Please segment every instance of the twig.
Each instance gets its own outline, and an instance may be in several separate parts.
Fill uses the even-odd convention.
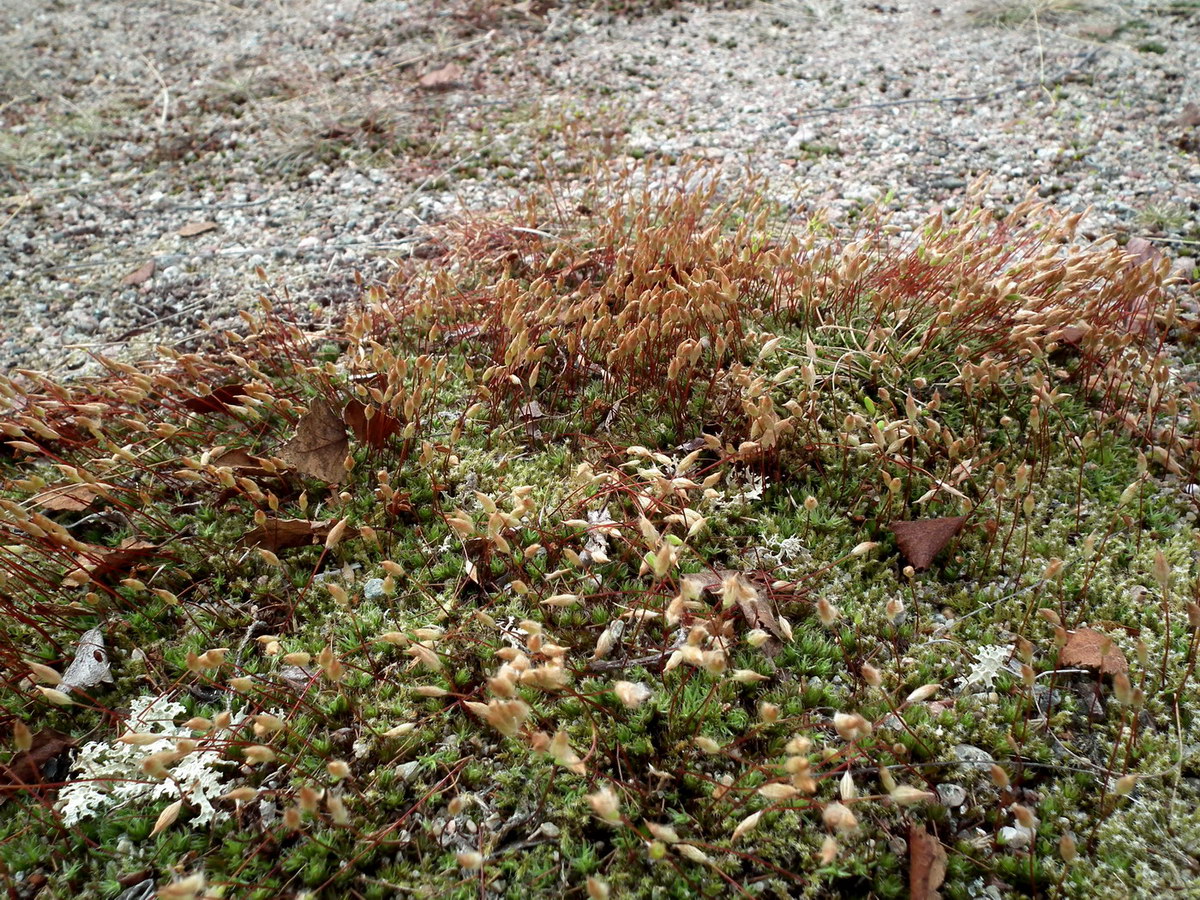
[[[169,88],[159,69],[147,55],[138,53],[140,57],[150,70],[155,79],[157,80],[162,90],[162,107],[159,119],[159,126],[160,130],[165,131],[166,129],[170,106],[170,97]]]
[[[1057,85],[1083,69],[1094,60],[1100,51],[1096,49],[1086,54],[1076,66],[1066,68],[1047,79],[1023,80],[1004,87],[973,95],[963,95],[922,98],[909,98],[892,101],[884,101],[840,107],[821,107],[790,117],[789,120],[798,121],[828,115],[883,108],[913,105],[927,105],[947,103],[968,103],[997,98],[1005,94],[1034,87],[1043,87]]]

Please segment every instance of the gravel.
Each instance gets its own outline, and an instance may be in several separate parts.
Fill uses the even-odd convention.
[[[538,187],[547,173],[569,182],[597,152],[621,158],[701,156],[733,173],[747,169],[768,177],[773,193],[800,211],[826,205],[838,220],[883,197],[907,226],[938,206],[960,204],[974,179],[987,177],[987,201],[1006,206],[1033,190],[1064,211],[1090,210],[1084,231],[1146,236],[1175,257],[1178,274],[1191,276],[1200,228],[1200,8],[1151,0],[1087,4],[1031,0],[992,2],[756,2],[734,9],[680,5],[635,18],[610,13],[604,3],[551,0],[482,4],[468,0],[332,0],[325,2],[127,4],[122,0],[12,0],[0,10],[0,368],[30,367],[66,374],[89,371],[89,352],[141,357],[161,343],[193,347],[203,340],[202,320],[229,329],[264,290],[287,297],[318,321],[359,293],[353,275],[384,280],[402,255],[420,251],[425,226],[460,213],[501,208]],[[179,229],[208,221],[217,227],[188,237]]]

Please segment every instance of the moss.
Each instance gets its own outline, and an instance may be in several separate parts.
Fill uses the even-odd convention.
[[[21,388],[54,426],[66,390],[105,407],[113,447],[134,446],[143,454],[120,470],[89,440],[60,440],[54,452],[82,470],[120,483],[136,533],[170,541],[171,563],[137,560],[96,587],[98,605],[75,607],[61,547],[27,529],[1,571],[30,598],[3,626],[8,656],[63,668],[81,628],[119,611],[121,628],[110,629],[117,680],[96,695],[105,708],[48,708],[25,687],[8,686],[7,708],[84,739],[112,740],[124,728],[115,715],[149,687],[191,689],[186,714],[217,718],[223,709],[281,717],[281,732],[227,734],[229,759],[244,761],[248,744],[269,743],[275,762],[229,772],[229,785],[256,787],[268,803],[217,801],[224,817],[210,829],[191,828],[191,810],[151,839],[159,807],[124,810],[78,825],[68,866],[55,813],[22,796],[31,824],[0,831],[8,871],[51,874],[56,888],[113,882],[113,846],[127,834],[167,867],[197,868],[247,895],[340,890],[380,896],[418,887],[438,896],[546,896],[600,877],[617,896],[722,896],[731,879],[775,896],[903,896],[907,862],[893,847],[916,822],[948,843],[948,898],[1000,880],[1020,891],[1088,896],[1124,865],[1165,890],[1173,874],[1144,849],[1121,849],[1126,834],[1167,834],[1174,852],[1200,834],[1184,802],[1153,802],[1191,789],[1168,774],[1195,770],[1178,750],[1195,744],[1192,505],[1177,484],[1195,479],[1188,392],[1161,356],[1115,334],[1122,289],[1158,301],[1158,284],[1103,282],[1104,254],[1059,265],[1060,221],[1027,207],[1001,221],[977,212],[929,224],[918,250],[887,244],[863,210],[859,233],[845,237],[818,222],[786,232],[752,190],[729,194],[665,190],[565,217],[551,203],[527,224],[565,237],[553,243],[482,220],[445,232],[452,258],[412,269],[349,316],[341,339],[310,350],[272,314],[231,359],[214,352],[206,380],[227,384],[256,367],[266,395],[255,419],[184,414],[166,381],[141,405],[100,384]],[[381,446],[350,439],[354,466],[336,487],[289,472],[228,477],[203,465],[200,453],[221,442],[279,447],[296,429],[296,407],[314,396],[369,398],[403,423]],[[1088,714],[1067,676],[1052,677],[1057,624],[1104,628],[1127,659],[1147,715],[1135,728],[1103,684],[1108,715]],[[258,517],[277,514],[375,531],[273,550],[279,564],[240,544]],[[968,523],[924,571],[909,571],[891,522],[962,514]],[[905,785],[963,784],[970,799],[960,810],[881,803],[880,765]],[[821,813],[850,773],[859,827],[824,864]],[[683,573],[742,572],[766,613],[682,589]],[[50,470],[33,459],[4,458],[5,497],[22,505]],[[1021,801],[1041,820],[1033,853],[993,842]],[[1011,648],[1010,657],[977,693],[962,690],[984,647]],[[475,704],[518,700],[523,720],[498,732]],[[619,798],[620,824],[601,823],[587,798],[606,786]],[[958,759],[962,743],[990,752],[1010,782]],[[1064,308],[1098,335],[1078,347],[1063,347]],[[290,653],[310,653],[311,685],[281,678]],[[132,532],[97,520],[86,539],[111,548]],[[1079,859],[1067,868],[1054,848],[1067,830],[1081,838]],[[709,864],[650,832],[668,822]],[[618,679],[648,686],[650,698],[628,709]],[[312,804],[296,829],[262,815]],[[1115,776],[1141,773],[1134,800],[1115,796]],[[840,715],[856,712],[871,730],[848,742]],[[130,422],[187,427],[151,441]],[[394,591],[366,599],[365,579],[387,575]],[[221,666],[195,673],[197,657],[227,646]],[[483,870],[463,871],[457,853],[482,852]],[[225,692],[229,678],[259,676],[250,692]],[[603,509],[613,523],[598,550],[594,517]],[[163,363],[176,385],[198,361]],[[704,432],[714,439],[694,456],[679,446]],[[1037,679],[1031,695],[1019,665],[1026,655]],[[446,337],[463,324],[479,329],[459,344]],[[935,697],[905,700],[920,685],[937,684]],[[1029,280],[1011,291],[993,289],[999,277]],[[570,677],[539,685],[560,660]],[[178,606],[146,591],[167,587]],[[193,496],[201,513],[175,512]]]

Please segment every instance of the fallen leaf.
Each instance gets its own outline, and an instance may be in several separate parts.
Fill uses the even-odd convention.
[[[189,397],[182,401],[182,405],[189,410],[202,413],[207,412],[224,413],[229,411],[228,406],[245,393],[245,385],[240,383],[218,386],[208,394]]]
[[[46,510],[78,512],[87,509],[98,495],[86,485],[78,484],[67,484],[53,487],[39,493],[32,498],[32,501]]]
[[[62,771],[61,756],[75,746],[75,742],[68,736],[52,729],[44,729],[33,735],[32,744],[29,750],[15,755],[7,766],[0,764],[0,785],[40,792],[46,789],[46,782],[60,782],[67,772]],[[8,791],[2,791],[0,795],[0,804],[7,799]]]
[[[463,68],[457,64],[452,62],[440,68],[427,73],[419,79],[419,84],[422,88],[434,90],[447,89],[452,87],[460,82],[464,74]]]
[[[1057,665],[1061,668],[1082,668],[1097,672],[1102,675],[1112,675],[1128,672],[1128,663],[1123,653],[1108,635],[1090,628],[1080,628],[1068,633],[1067,643],[1060,650]]]
[[[78,567],[66,576],[64,583],[81,585],[93,580],[97,581],[109,575],[120,572],[127,572],[132,564],[158,554],[159,549],[158,545],[132,538],[127,538],[116,548],[97,546],[92,546],[76,557]]]
[[[246,533],[242,539],[243,545],[261,547],[273,551],[295,547],[324,543],[335,523],[328,521],[313,521],[302,519],[286,519],[268,518],[263,524]],[[357,530],[347,529],[356,534]]]
[[[1130,238],[1124,248],[1125,253],[1133,257],[1134,264],[1139,265],[1148,261],[1157,262],[1163,258],[1163,252],[1151,242],[1143,238],[1134,236]]]
[[[140,267],[126,275],[120,283],[125,286],[135,286],[140,285],[151,279],[155,273],[156,269],[156,264],[154,259],[150,259]]]
[[[761,648],[766,655],[775,656],[781,648],[779,642],[788,642],[788,637],[780,625],[769,600],[763,594],[762,590],[743,574],[734,570],[718,569],[712,572],[701,573],[690,577],[697,580],[702,590],[720,600],[726,580],[732,577],[737,579],[736,603],[750,629],[760,628],[768,632],[776,639],[765,644]]]
[[[212,221],[201,221],[187,224],[178,229],[177,234],[182,237],[190,237],[200,235],[213,230],[219,227],[217,223]]]
[[[920,570],[928,568],[936,556],[961,529],[968,518],[964,516],[908,521],[894,521],[888,526],[896,538],[897,544],[903,555],[914,568]]]
[[[93,628],[83,634],[77,644],[76,656],[62,677],[61,686],[65,692],[78,688],[90,688],[101,683],[113,683],[104,640],[103,633],[100,628]]]
[[[377,408],[371,418],[366,417],[366,405],[355,399],[351,399],[345,408],[343,415],[345,423],[360,442],[376,448],[382,448],[389,437],[399,432],[401,427],[399,420]]]
[[[280,448],[280,458],[303,473],[316,477],[329,484],[338,484],[345,475],[344,461],[349,449],[349,443],[342,418],[330,403],[322,398],[316,398],[299,421],[295,436]]]
[[[922,825],[909,824],[909,845],[910,867],[909,879],[911,900],[940,900],[941,895],[938,889],[944,881],[947,865],[947,855],[941,843],[936,837],[929,834]]]
[[[275,474],[275,470],[266,466],[262,458],[253,456],[245,450],[240,448],[235,448],[230,450],[220,452],[215,456],[210,456],[209,461],[211,465],[218,467],[228,467],[245,476],[258,476]],[[222,448],[213,448],[219,450]]]

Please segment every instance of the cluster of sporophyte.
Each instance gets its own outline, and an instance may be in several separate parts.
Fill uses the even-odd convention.
[[[877,210],[842,235],[818,221],[786,222],[753,185],[735,190],[695,169],[643,168],[508,215],[451,223],[434,236],[441,257],[412,261],[333,324],[306,322],[278,295],[203,354],[171,351],[143,366],[106,360],[108,377],[63,385],[28,371],[4,380],[0,659],[11,674],[0,696],[13,743],[6,792],[31,814],[0,831],[7,870],[69,891],[142,873],[174,896],[276,896],[303,891],[384,896],[417,886],[434,894],[641,896],[653,893],[895,896],[943,877],[947,897],[982,891],[1093,896],[1128,852],[1114,823],[1153,823],[1169,840],[1139,861],[1142,884],[1177,886],[1175,863],[1200,836],[1189,814],[1199,616],[1194,551],[1197,402],[1175,339],[1183,327],[1163,263],[1076,241],[1077,220],[1028,202],[1002,216],[977,204],[904,236]],[[148,707],[173,711],[150,727],[136,721]],[[98,627],[104,647],[78,644]]]

